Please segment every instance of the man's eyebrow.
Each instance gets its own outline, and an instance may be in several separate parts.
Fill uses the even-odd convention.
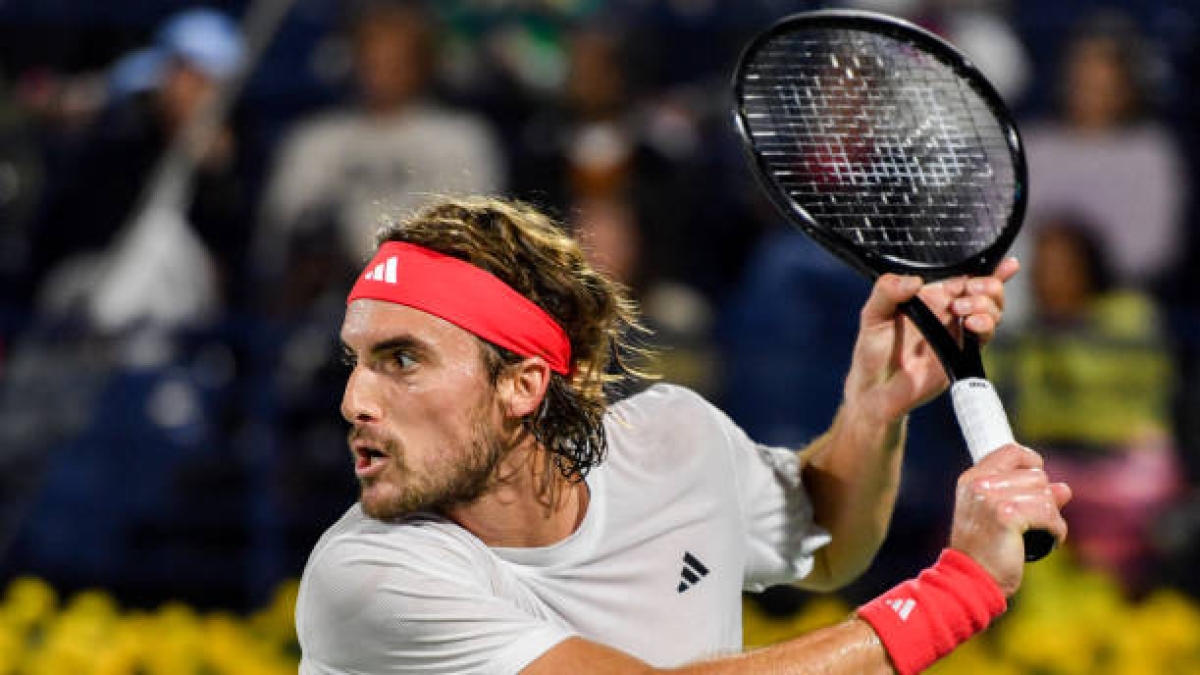
[[[372,345],[369,349],[370,353],[390,352],[400,349],[405,349],[411,351],[422,351],[424,348],[424,343],[410,336],[399,336],[380,341]]]
[[[426,348],[423,342],[411,336],[403,335],[382,340],[371,345],[367,350],[367,354],[378,354],[382,352],[390,352],[402,349],[418,353],[424,352]],[[344,340],[339,339],[340,347],[344,354],[352,356],[356,353]]]

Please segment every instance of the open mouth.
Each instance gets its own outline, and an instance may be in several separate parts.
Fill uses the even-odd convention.
[[[385,452],[377,448],[361,446],[355,448],[356,462],[355,468],[357,473],[361,474],[380,469],[388,456]]]

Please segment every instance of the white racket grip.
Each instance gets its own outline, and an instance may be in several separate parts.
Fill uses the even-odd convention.
[[[951,388],[951,393],[954,409],[973,461],[977,463],[985,456],[1003,445],[1014,442],[1014,438],[1005,412],[997,392],[988,380],[980,378],[966,378],[955,382]]]

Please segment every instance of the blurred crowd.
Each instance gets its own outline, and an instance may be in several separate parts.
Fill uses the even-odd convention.
[[[205,607],[253,607],[301,567],[316,537],[356,498],[337,409],[344,377],[335,346],[346,294],[380,223],[447,194],[497,193],[540,204],[578,236],[595,265],[626,284],[641,303],[662,377],[698,389],[763,442],[799,446],[821,433],[836,410],[866,283],[786,225],[755,184],[732,126],[728,78],[748,37],[789,12],[828,6],[871,8],[908,18],[950,39],[981,67],[1017,113],[1030,163],[1030,201],[1004,327],[986,356],[1021,441],[1046,453],[1050,472],[1074,485],[1069,555],[1115,576],[1131,596],[1163,583],[1200,595],[1193,569],[1200,561],[1200,227],[1196,185],[1200,138],[1191,120],[1200,110],[1200,14],[1183,1],[1022,3],[999,0],[861,0],[850,3],[697,0],[415,1],[256,0],[197,6],[172,1],[107,3],[103,18],[84,0],[0,3],[0,579],[31,572],[64,589],[103,586],[132,604],[179,597]],[[899,508],[879,562],[846,595],[866,598],[923,566],[944,541],[955,478],[969,461],[949,407],[941,400],[914,415]]]

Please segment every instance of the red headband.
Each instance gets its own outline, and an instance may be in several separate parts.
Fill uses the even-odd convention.
[[[351,291],[346,304],[361,298],[387,301],[411,307],[442,318],[490,342],[523,356],[542,356],[553,370],[564,375],[570,372],[570,343],[561,326],[539,307],[495,276],[472,264],[410,243],[393,241],[383,244]]]

